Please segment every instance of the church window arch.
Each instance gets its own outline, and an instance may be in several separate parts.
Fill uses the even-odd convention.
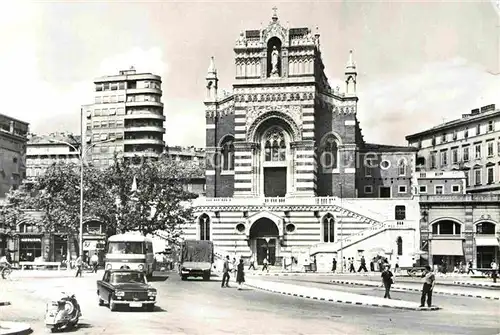
[[[398,175],[400,176],[404,176],[406,175],[406,171],[407,165],[406,159],[403,158],[399,160],[398,165]]]
[[[205,213],[200,216],[198,220],[198,224],[200,240],[210,240],[210,217],[206,214]]]
[[[323,242],[327,243],[336,241],[335,240],[334,234],[334,230],[335,222],[334,217],[331,213],[327,213],[323,218],[322,223],[323,238]]]
[[[221,142],[221,146],[220,144],[221,150],[221,160],[220,164],[221,166],[221,170],[226,171],[233,171],[234,169],[234,161],[235,157],[234,152],[234,137],[229,135],[229,136],[224,137],[224,138]]]
[[[284,130],[280,128],[272,128],[266,135],[264,141],[265,161],[269,161],[273,162],[284,161],[286,160],[286,144]]]
[[[330,135],[326,136],[323,142],[321,155],[320,158],[322,167],[326,169],[330,169],[334,170],[339,168],[339,142],[340,142],[336,136],[332,134],[328,134]]]

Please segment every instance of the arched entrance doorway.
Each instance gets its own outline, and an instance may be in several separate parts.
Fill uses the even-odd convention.
[[[249,236],[251,244],[252,251],[256,254],[257,263],[262,264],[265,257],[268,257],[269,264],[274,265],[276,260],[276,253],[277,243],[279,235],[279,231],[275,223],[271,219],[265,218],[260,218],[251,227]]]

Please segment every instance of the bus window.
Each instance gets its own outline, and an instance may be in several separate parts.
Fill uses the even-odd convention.
[[[108,244],[108,253],[111,254],[144,254],[144,243],[142,242],[118,242],[110,241]]]

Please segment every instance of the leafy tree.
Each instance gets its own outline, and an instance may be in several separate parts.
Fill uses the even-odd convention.
[[[26,210],[37,210],[36,204],[33,200],[33,193],[31,189],[28,185],[22,185],[17,189],[11,189],[9,193],[7,194],[5,204],[0,207],[0,227],[3,228],[6,233],[10,235],[15,235],[17,226],[21,222],[25,222],[26,224],[39,225],[40,222],[28,215],[24,215]]]
[[[193,213],[187,203],[197,195],[187,191],[187,184],[198,172],[195,167],[183,162],[173,160],[168,157],[163,157],[156,161],[144,161],[138,165],[134,165],[122,159],[115,158],[115,163],[109,170],[108,187],[112,188],[116,198],[117,227],[121,232],[132,231],[139,231],[142,235],[154,234],[159,230],[163,231],[163,238],[174,238],[180,234],[179,227],[181,223],[191,219]],[[136,189],[132,187],[135,179]]]

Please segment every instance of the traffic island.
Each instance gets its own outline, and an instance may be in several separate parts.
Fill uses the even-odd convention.
[[[246,281],[246,286],[274,293],[291,296],[315,300],[355,305],[359,305],[390,308],[406,310],[429,311],[434,311],[440,309],[438,306],[425,307],[421,307],[418,303],[407,301],[387,299],[344,292],[317,288],[313,287],[308,287],[285,283],[259,280],[253,278]]]
[[[32,333],[31,327],[30,325],[26,323],[19,322],[1,321],[0,319],[0,335],[23,335]]]
[[[458,287],[454,289],[450,288],[438,287],[436,286],[433,291],[433,294],[447,295],[454,296],[459,296],[473,298],[495,300],[500,300],[500,295],[495,292],[482,292],[462,291],[465,287],[462,288]],[[383,288],[383,285],[379,283],[371,281],[340,280],[331,280],[330,283],[335,284],[358,286],[377,287]],[[411,287],[407,282],[407,285],[393,285],[391,288],[392,291],[400,291],[421,292],[421,288]]]

